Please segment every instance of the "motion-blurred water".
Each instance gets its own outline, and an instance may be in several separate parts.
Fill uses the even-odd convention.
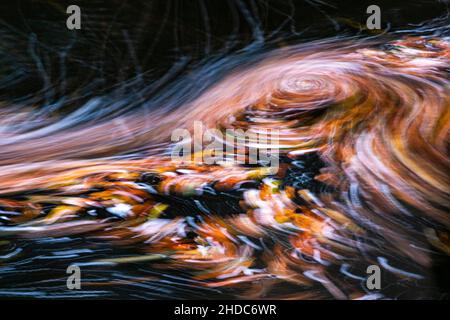
[[[0,178],[0,296],[27,298],[274,298],[278,299],[439,298],[447,297],[449,178],[449,44],[446,2],[412,2],[406,9],[401,1],[381,3],[384,30],[372,31],[365,29],[365,4],[341,4],[310,0],[300,4],[233,1],[214,5],[200,0],[191,7],[180,1],[80,3],[83,14],[82,31],[72,32],[65,29],[65,6],[62,2],[44,1],[7,7],[0,18]],[[171,162],[171,133],[178,128],[191,128],[195,120],[222,131],[229,128],[257,131],[269,128],[279,130],[280,169],[275,172],[264,166],[229,166]],[[382,289],[373,293],[365,287],[367,265],[378,264],[382,270]],[[68,265],[81,267],[81,290],[69,290],[66,285]]]

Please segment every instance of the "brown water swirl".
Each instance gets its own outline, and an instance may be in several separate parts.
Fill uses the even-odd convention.
[[[140,114],[121,118],[135,134],[135,139],[114,143],[110,133],[116,130],[118,121],[32,140],[37,143],[4,144],[0,164],[1,210],[21,213],[12,217],[1,227],[0,236],[26,239],[80,235],[126,248],[139,244],[142,255],[137,257],[101,259],[101,263],[116,265],[142,260],[149,269],[182,274],[184,278],[195,280],[199,286],[231,290],[234,297],[259,298],[330,298],[395,297],[405,288],[416,288],[410,292],[412,297],[432,295],[434,258],[450,254],[449,179],[450,90],[448,77],[450,43],[444,39],[416,37],[401,39],[382,47],[375,43],[319,42],[274,50],[260,61],[233,72],[182,108],[169,114],[157,110],[149,115],[154,127],[144,131],[145,122]],[[277,173],[269,169],[172,162],[168,156],[152,156],[139,160],[107,160],[97,157],[143,142],[158,150],[169,147],[170,131],[180,127],[191,128],[194,121],[202,121],[207,127],[220,129],[237,128],[257,132],[264,129],[279,130],[279,149],[283,160]],[[287,181],[297,163],[315,156],[320,169],[313,178],[322,188],[312,190]],[[369,264],[379,264],[385,273],[384,281],[401,286],[372,295],[360,285]],[[215,212],[212,208],[237,189],[239,195],[233,199],[239,207],[226,207],[228,212]],[[97,216],[101,210],[113,213],[120,211],[120,220]],[[199,206],[195,210],[182,204],[178,208],[174,199],[183,199]],[[62,156],[79,151],[80,159]],[[294,174],[300,174],[309,168],[297,168]]]

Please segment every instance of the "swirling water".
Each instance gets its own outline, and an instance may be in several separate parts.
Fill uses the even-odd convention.
[[[375,37],[340,37],[310,41],[262,50],[249,48],[200,65],[190,74],[180,77],[151,100],[144,98],[153,89],[129,83],[120,99],[109,93],[92,97],[69,112],[56,115],[51,111],[71,104],[70,99],[31,109],[32,97],[0,108],[0,297],[79,298],[271,298],[307,299],[420,298],[439,297],[442,293],[434,272],[437,264],[449,254],[449,204],[448,153],[450,105],[449,88],[450,45],[446,23],[437,25]],[[170,157],[172,130],[179,128],[192,128],[194,121],[200,121],[210,128],[252,130],[279,129],[280,168],[276,171],[262,166],[208,165],[191,161],[173,162]],[[365,288],[366,268],[372,264],[381,265],[385,287],[374,293]],[[66,288],[67,266],[77,264],[82,269],[82,290],[71,291]]]

